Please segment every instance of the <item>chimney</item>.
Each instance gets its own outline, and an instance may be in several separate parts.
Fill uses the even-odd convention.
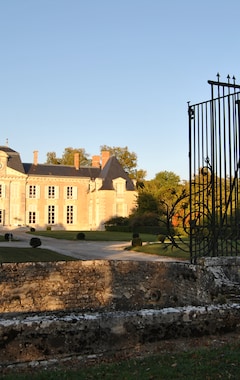
[[[96,167],[99,168],[100,166],[100,157],[99,155],[96,155],[92,156],[92,167]]]
[[[38,151],[36,150],[34,151],[33,152],[33,163],[34,165],[38,165]]]
[[[101,152],[102,156],[102,168],[104,168],[104,166],[105,166],[107,162],[110,157],[110,152],[108,151],[103,151]]]
[[[79,154],[77,151],[75,154],[74,152],[74,166],[76,170],[79,170],[80,165],[80,161]]]

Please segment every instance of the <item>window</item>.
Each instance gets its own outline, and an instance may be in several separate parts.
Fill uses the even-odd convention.
[[[122,196],[124,193],[126,189],[126,181],[122,178],[117,178],[113,180],[113,184],[115,191],[116,189],[117,196]]]
[[[36,186],[34,185],[29,185],[29,198],[36,198]]]
[[[35,224],[36,222],[36,212],[34,211],[29,211],[28,219],[28,223],[31,224]]]
[[[3,210],[0,210],[0,223],[2,226],[3,222]]]
[[[3,196],[3,191],[2,184],[0,184],[0,198],[4,197]]]
[[[55,206],[53,205],[49,205],[48,208],[48,224],[54,224],[55,222]]]
[[[65,186],[64,189],[64,199],[68,199],[69,200],[73,199],[77,199],[77,187],[75,186]]]
[[[55,197],[55,187],[53,186],[48,186],[48,198],[51,199],[49,198],[54,199]]]
[[[73,187],[71,186],[67,186],[67,190],[66,188],[67,194],[67,199],[73,199]]]
[[[124,204],[122,203],[117,203],[116,206],[116,215],[119,216],[124,216]]]
[[[116,190],[118,194],[123,194],[124,190],[124,183],[122,182],[117,182],[116,185]]]
[[[67,224],[73,224],[73,206],[67,206]]]

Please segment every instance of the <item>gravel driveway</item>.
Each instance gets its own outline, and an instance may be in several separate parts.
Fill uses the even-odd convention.
[[[156,261],[178,261],[177,259],[173,259],[146,254],[140,252],[128,251],[123,249],[131,244],[130,242],[104,242],[80,240],[74,241],[51,238],[42,236],[37,236],[41,239],[42,245],[38,249],[47,249],[81,260],[97,260],[101,259],[106,260],[119,260]],[[32,236],[27,234],[24,229],[17,229],[12,231],[15,241],[1,242],[0,246],[19,247],[30,247],[29,243]],[[3,234],[7,232],[6,230]]]

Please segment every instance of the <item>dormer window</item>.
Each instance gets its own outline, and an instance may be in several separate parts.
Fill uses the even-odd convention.
[[[121,178],[116,178],[118,179],[114,179],[113,182],[114,189],[116,190],[117,195],[121,195],[125,192],[126,188],[126,183],[125,179]]]
[[[122,194],[124,191],[124,184],[121,182],[117,182],[116,185],[116,191],[118,194]]]

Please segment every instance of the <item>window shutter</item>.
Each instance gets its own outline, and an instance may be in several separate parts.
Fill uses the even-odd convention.
[[[39,199],[40,197],[40,186],[38,185],[36,185],[36,198]]]
[[[45,199],[48,199],[48,186],[45,186]]]
[[[2,186],[2,198],[5,198],[6,196],[6,185],[4,184],[0,185]]]
[[[76,200],[77,198],[77,193],[78,189],[77,186],[74,186],[73,189],[73,199]]]
[[[55,188],[55,199],[59,199],[59,186],[54,186]]]
[[[56,204],[55,209],[55,215],[54,220],[56,225],[58,222],[58,207]]]

